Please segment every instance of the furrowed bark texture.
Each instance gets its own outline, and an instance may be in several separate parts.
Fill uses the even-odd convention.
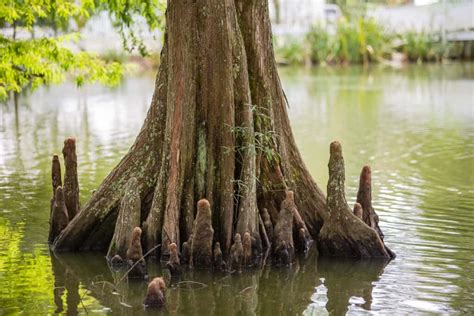
[[[214,243],[219,242],[224,258],[228,256],[235,234],[259,237],[259,210],[267,209],[269,216],[263,219],[266,235],[273,242],[273,226],[277,223],[280,206],[289,190],[294,191],[294,202],[297,208],[294,229],[304,227],[313,237],[317,236],[327,216],[325,198],[309,174],[298,151],[292,134],[287,112],[287,102],[280,83],[274,58],[267,1],[219,0],[177,0],[168,2],[165,37],[153,99],[142,129],[130,151],[104,181],[97,191],[56,239],[54,245],[55,251],[99,249],[106,247],[113,234],[122,192],[129,178],[136,177],[136,188],[141,200],[141,219],[144,235],[145,251],[161,244],[161,256],[167,257],[169,245],[174,242],[181,249],[182,242],[190,238],[197,209],[197,201],[204,198],[210,203]]]
[[[110,259],[116,255],[120,256],[121,259],[125,259],[128,248],[131,240],[133,229],[138,226],[140,226],[140,206],[141,208],[140,198],[138,190],[138,184],[136,178],[132,177],[127,183],[124,190],[115,226],[114,234],[108,250],[107,257]]]

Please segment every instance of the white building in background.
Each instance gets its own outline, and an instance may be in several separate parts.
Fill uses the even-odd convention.
[[[382,6],[368,13],[386,27],[391,30],[403,33],[409,31],[433,33],[440,33],[445,34],[447,40],[454,41],[470,41],[474,40],[474,0],[463,0],[451,1],[445,0],[441,1],[427,0],[415,0],[413,4],[394,7]]]
[[[273,34],[277,36],[285,36],[289,35],[294,36],[302,36],[308,32],[313,25],[319,23],[324,24],[326,19],[326,0],[269,0],[270,19],[271,18]],[[279,6],[279,17],[277,13],[277,9]]]

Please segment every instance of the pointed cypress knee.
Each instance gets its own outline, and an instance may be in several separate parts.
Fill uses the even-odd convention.
[[[371,175],[371,171],[370,166],[367,165],[363,167],[360,175],[359,186],[357,197],[357,202],[360,206],[362,211],[362,219],[367,225],[375,230],[378,234],[382,241],[384,241],[384,235],[379,225],[379,217],[375,211],[372,205]],[[392,258],[396,257],[395,253],[392,251],[384,244],[386,250]]]
[[[231,246],[229,258],[229,267],[228,267],[230,271],[241,271],[243,260],[244,255],[243,251],[243,247],[241,239],[241,235],[237,232],[234,237],[234,242],[232,246]]]
[[[193,229],[193,236],[191,248],[191,264],[193,267],[204,268],[208,268],[212,267],[213,260],[212,253],[212,246],[214,231],[212,224],[211,208],[209,202],[205,199],[201,199],[197,204],[197,214]]]
[[[77,172],[76,138],[70,137],[64,141],[64,146],[62,151],[64,159],[65,166],[64,183],[64,192],[66,207],[68,211],[69,218],[71,221],[80,210],[79,197],[79,188]]]
[[[53,155],[52,164],[52,168],[51,173],[52,177],[52,181],[53,195],[55,194],[57,187],[62,186],[61,171],[61,167],[58,155],[54,154],[56,155]]]
[[[48,237],[48,242],[52,243],[55,237],[51,237],[51,231],[53,216],[53,210],[57,188],[62,187],[61,172],[61,168],[59,159],[58,155],[54,154],[52,160],[52,165],[51,172],[52,184],[53,192],[50,203],[50,217],[49,221],[50,227],[50,234]]]
[[[119,209],[117,220],[116,219],[114,234],[110,243],[107,255],[107,259],[116,258],[111,263],[116,264],[120,264],[121,259],[125,259],[126,253],[129,246],[132,234],[134,228],[140,225],[141,203],[138,187],[138,182],[136,178],[132,176],[128,181],[124,189],[123,195]]]
[[[366,258],[380,257],[388,259],[392,257],[386,249],[382,240],[376,231],[367,225],[356,216],[350,208],[347,203],[344,190],[345,174],[344,162],[341,144],[336,141],[330,145],[329,178],[327,188],[327,210],[329,214],[329,218],[325,222],[320,232],[318,246],[321,255],[345,257]]]
[[[167,267],[170,271],[171,276],[176,276],[180,274],[180,262],[177,245],[175,243],[171,243],[169,247],[170,254],[169,259],[167,263]]]
[[[60,185],[56,190],[52,203],[52,208],[50,222],[50,228],[48,240],[51,244],[54,240],[68,224],[69,220],[68,214],[65,203],[63,189]]]
[[[362,218],[365,223],[370,227],[376,230],[382,240],[385,238],[378,224],[379,220],[378,216],[373,208],[372,204],[371,189],[371,171],[370,166],[367,165],[363,167],[360,175],[359,186],[357,197],[357,202],[361,205],[362,209]]]
[[[268,238],[269,243],[272,244],[275,242],[274,230],[273,225],[271,221],[270,216],[266,208],[262,208],[261,214],[261,218],[263,222],[265,229],[266,234]]]
[[[147,275],[146,263],[143,256],[143,252],[141,244],[141,237],[142,231],[140,227],[135,227],[132,232],[132,234],[128,248],[126,253],[127,265],[130,271],[128,273],[128,278],[133,278],[146,279]]]

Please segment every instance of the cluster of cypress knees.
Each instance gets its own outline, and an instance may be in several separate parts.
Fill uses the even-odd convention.
[[[165,263],[172,277],[180,274],[181,265],[186,265],[205,268],[212,267],[217,270],[240,271],[244,267],[250,267],[258,264],[261,258],[262,246],[259,238],[255,238],[247,231],[242,238],[238,232],[234,237],[234,242],[230,250],[228,264],[224,260],[219,241],[213,244],[214,232],[211,222],[211,207],[207,199],[201,199],[197,204],[197,214],[193,229],[193,234],[183,243],[180,255],[176,243],[169,244],[169,260]],[[277,246],[273,249],[275,257],[279,264],[290,265],[294,255],[292,222],[296,209],[293,200],[293,192],[287,191],[287,197],[282,204],[282,212],[274,231],[267,212],[264,223],[270,241],[274,239]],[[128,269],[128,277],[146,279],[147,275],[146,264],[142,250],[141,241],[142,229],[134,226],[126,252],[125,258],[120,257],[118,248],[107,256],[111,266],[119,266],[126,265]],[[164,306],[166,285],[163,277],[156,277],[149,283],[144,304],[147,308]],[[305,252],[309,249],[313,239],[306,232],[305,228],[300,227],[297,245]]]
[[[240,271],[244,267],[255,266],[265,262],[262,257],[263,249],[267,249],[276,264],[289,265],[294,260],[295,252],[307,252],[313,242],[304,221],[298,211],[294,201],[294,193],[286,190],[286,198],[282,201],[277,221],[274,225],[266,208],[260,212],[258,228],[253,232],[246,231],[242,236],[237,232],[234,237],[234,242],[225,262],[219,241],[215,242],[212,221],[211,204],[205,199],[198,200],[197,212],[190,238],[182,244],[180,254],[176,242],[168,245],[169,257],[166,265],[172,276],[180,275],[181,266],[204,268],[212,267],[217,270]],[[383,242],[384,236],[378,225],[378,217],[371,204],[371,176],[370,167],[366,166],[362,169],[357,200],[353,210],[349,209],[344,194],[344,166],[341,147],[338,142],[332,142],[330,154],[327,206],[329,217],[325,222],[318,237],[318,250],[325,255],[333,255],[355,253],[360,257],[383,257],[392,259],[396,256]],[[119,209],[114,232],[107,255],[108,262],[113,266],[127,266],[127,278],[148,279],[145,257],[142,250],[140,220],[141,205],[136,178],[130,178],[126,185]],[[67,138],[64,143],[63,154],[66,168],[62,187],[61,170],[58,156],[54,154],[52,164],[52,178],[54,195],[51,201],[51,208],[49,242],[52,243],[79,210],[79,189],[77,177],[77,161],[74,138]],[[156,277],[149,283],[144,303],[147,308],[165,306],[166,283],[162,277]]]

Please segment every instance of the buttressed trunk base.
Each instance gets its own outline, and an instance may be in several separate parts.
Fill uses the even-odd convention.
[[[251,237],[252,245],[261,245],[261,235],[267,244],[282,239],[273,228],[279,220],[280,206],[290,190],[294,192],[291,206],[295,232],[294,236],[304,236],[305,242],[317,237],[325,221],[329,218],[324,195],[308,173],[293,138],[287,112],[287,102],[279,80],[273,50],[267,1],[221,0],[209,0],[195,1],[177,0],[168,2],[165,36],[153,98],[142,129],[130,151],[106,178],[96,192],[56,239],[53,246],[56,251],[88,250],[109,247],[98,239],[111,241],[125,185],[131,177],[136,179],[136,190],[140,198],[144,248],[148,251],[161,244],[161,257],[168,257],[169,245],[175,243],[182,252],[181,246],[186,240],[186,252],[197,253],[192,244],[192,234],[199,200],[205,198],[210,208],[214,244],[219,241],[223,257],[227,259],[235,235]],[[206,243],[206,254],[214,248]],[[287,233],[285,243],[293,238]],[[294,249],[294,244],[284,246]]]

